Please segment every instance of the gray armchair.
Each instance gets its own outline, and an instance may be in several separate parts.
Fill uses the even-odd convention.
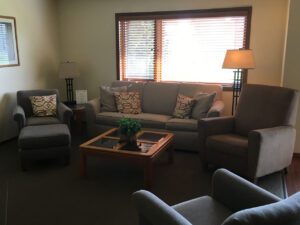
[[[70,121],[72,114],[72,110],[70,109],[60,101],[59,94],[58,90],[54,89],[50,90],[37,90],[17,91],[17,105],[13,113],[14,120],[17,122],[19,130],[26,126],[42,125],[53,124],[58,124],[62,123],[70,125]],[[57,99],[57,117],[33,117],[33,113],[31,103],[29,97],[32,96],[38,96],[51,95],[56,93]]]
[[[211,196],[205,196],[180,203],[171,207],[150,192],[142,190],[134,193],[132,197],[135,206],[138,212],[140,225],[284,225],[294,225],[300,223],[300,192],[287,199],[282,200],[274,195],[238,176],[224,169],[220,169],[214,172],[212,190]]]
[[[210,164],[229,169],[253,181],[262,176],[287,168],[291,162],[293,153],[296,134],[295,126],[299,97],[299,93],[291,89],[279,87],[260,85],[249,85],[244,86],[240,97],[235,116],[231,117],[212,118],[208,118],[200,120],[198,125],[201,148],[200,153],[203,164],[205,168]]]
[[[39,159],[54,158],[59,157],[63,159],[66,165],[69,165],[71,145],[71,137],[69,129],[71,116],[72,116],[72,111],[59,100],[59,95],[58,91],[54,89],[55,90],[39,90],[17,91],[17,105],[13,113],[13,116],[18,125],[20,133],[18,139],[19,153],[20,151],[21,166],[22,170],[27,170],[28,161]],[[52,95],[56,93],[57,99],[57,110],[56,117],[34,117],[31,103],[29,96],[41,96]]]

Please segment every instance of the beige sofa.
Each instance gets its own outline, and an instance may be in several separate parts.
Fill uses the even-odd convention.
[[[86,105],[86,116],[88,131],[89,135],[95,135],[114,127],[118,126],[118,120],[122,117],[128,117],[140,120],[143,128],[166,130],[175,134],[175,139],[174,148],[179,149],[193,151],[199,151],[198,126],[198,119],[183,119],[173,118],[172,116],[176,103],[178,93],[179,94],[192,97],[197,93],[216,93],[215,100],[208,112],[201,116],[203,117],[216,117],[220,116],[223,110],[224,106],[222,99],[222,86],[212,84],[190,83],[168,82],[138,82],[116,81],[111,84],[112,87],[130,86],[130,91],[139,91],[141,95],[142,114],[124,114],[117,112],[101,112],[100,103],[101,96],[88,102]]]

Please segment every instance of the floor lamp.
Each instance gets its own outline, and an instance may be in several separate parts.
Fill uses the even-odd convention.
[[[254,69],[255,67],[254,57],[253,52],[252,50],[243,49],[240,49],[236,50],[227,50],[224,60],[223,64],[223,68],[228,69],[236,69],[232,72],[234,73],[233,86],[232,108],[232,115],[234,114],[240,94],[242,88],[243,80],[243,75],[247,69]]]
[[[80,74],[77,63],[73,62],[64,62],[60,64],[59,75],[59,77],[65,79],[66,83],[66,86],[67,100],[65,103],[68,105],[75,105],[76,103],[75,99],[74,101],[73,86],[73,79],[80,76]]]

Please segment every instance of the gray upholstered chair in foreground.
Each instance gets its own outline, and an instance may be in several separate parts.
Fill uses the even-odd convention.
[[[300,192],[284,200],[283,200],[240,177],[224,169],[221,169],[216,171],[213,177],[213,186],[211,196],[205,196],[194,199],[175,205],[172,208],[153,194],[147,191],[139,191],[132,194],[133,202],[138,212],[140,225],[293,225],[300,224]]]
[[[212,118],[208,118],[200,120],[198,125],[201,148],[199,150],[204,167],[210,164],[220,167],[226,168],[253,181],[262,176],[287,168],[291,163],[296,135],[295,124],[297,113],[299,97],[298,91],[286,88],[262,85],[249,85],[244,86],[239,100],[235,115],[231,117]]]
[[[14,111],[13,116],[18,125],[20,132],[18,140],[21,162],[22,170],[27,170],[27,164],[28,160],[62,157],[67,165],[69,162],[71,138],[68,126],[72,115],[72,111],[60,101],[58,91],[54,89],[55,90],[39,90],[17,91],[17,105]],[[30,99],[31,96],[44,96],[53,95],[56,94],[56,102],[57,109],[56,116],[49,116],[37,117],[33,116],[33,111]]]

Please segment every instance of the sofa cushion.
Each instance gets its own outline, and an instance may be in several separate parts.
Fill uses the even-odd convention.
[[[26,120],[26,125],[28,126],[43,125],[54,124],[58,124],[62,123],[58,118],[54,117],[28,117]]]
[[[220,85],[212,84],[194,83],[180,83],[179,87],[178,94],[180,94],[191,97],[195,97],[196,94],[201,93],[206,93],[210,94],[212,93],[216,93],[215,101],[216,100],[222,100],[222,86]]]
[[[126,114],[115,112],[101,112],[96,115],[96,123],[105,125],[114,126],[118,126],[118,121],[123,117],[131,118],[139,120],[141,123],[143,128],[154,128],[165,129],[165,125],[167,121],[171,118],[171,116],[156,114],[143,113],[137,114]]]
[[[189,201],[183,202],[172,207],[178,212],[192,224],[195,225],[220,225],[226,218],[232,214],[232,212],[224,206],[212,198],[208,196],[203,196]]]
[[[174,117],[179,118],[186,118],[186,119],[190,118],[191,114],[195,101],[194,99],[180,94],[177,96],[177,100],[175,108],[173,114]]]
[[[213,93],[209,94],[200,94],[195,96],[196,103],[195,104],[192,110],[192,111],[191,115],[193,119],[197,119],[198,120],[202,118],[206,117],[207,113],[211,107],[214,101],[216,94],[217,93]]]
[[[237,212],[232,215],[226,219],[222,225],[254,225],[252,224],[259,225],[295,225],[300,223],[300,193],[297,193],[288,198],[275,203],[243,210]]]
[[[192,131],[196,132],[198,127],[198,121],[193,119],[187,119],[173,118],[169,120],[168,120],[166,124],[166,128],[167,130],[176,131]]]
[[[51,124],[51,125],[29,126],[23,128],[20,133],[18,140],[19,147],[23,150],[30,149],[38,149],[54,147],[59,146],[68,146],[70,143],[70,133],[67,125],[63,124]]]
[[[147,113],[151,113],[168,115],[172,115],[176,104],[176,102],[178,91],[179,84],[177,83],[152,82],[147,82],[144,86],[143,96],[142,107],[143,112]]]
[[[115,100],[114,92],[123,92],[127,91],[127,86],[118,87],[100,86],[100,107],[101,111],[106,112],[118,112]]]
[[[139,92],[115,92],[114,94],[118,111],[122,113],[131,114],[138,114],[142,112],[141,107],[140,95]]]
[[[241,157],[246,157],[247,152],[248,148],[248,138],[241,136],[233,134],[224,134],[220,135],[216,135],[210,136],[208,137],[206,142],[207,148],[211,151],[219,151],[223,153],[228,154],[235,155]]]

